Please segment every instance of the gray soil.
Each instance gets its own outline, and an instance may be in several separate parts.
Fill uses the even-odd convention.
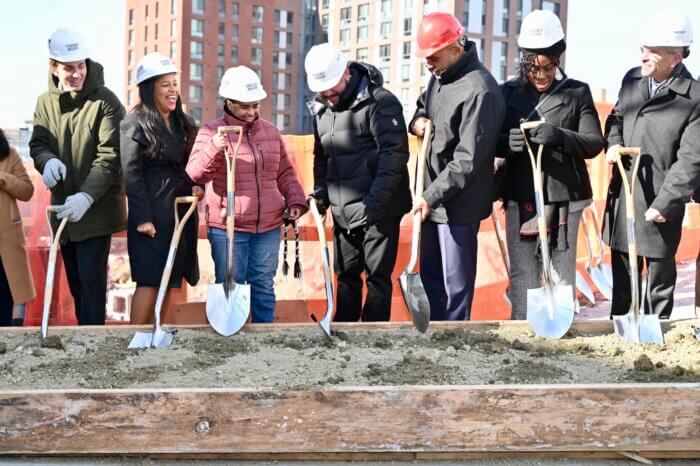
[[[691,320],[664,324],[666,345],[637,345],[621,342],[614,334],[571,331],[562,340],[546,340],[535,336],[527,326],[499,326],[478,330],[456,327],[430,329],[424,336],[409,327],[344,331],[344,338],[328,341],[314,325],[305,328],[246,331],[228,338],[197,330],[179,330],[171,348],[156,350],[127,350],[132,334],[74,331],[54,335],[50,348],[39,348],[36,332],[0,335],[0,389],[183,387],[243,387],[287,390],[328,388],[333,386],[394,385],[589,383],[656,382],[700,382],[700,343],[692,335]]]

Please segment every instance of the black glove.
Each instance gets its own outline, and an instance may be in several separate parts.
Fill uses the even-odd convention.
[[[509,130],[508,141],[509,150],[513,153],[519,153],[525,151],[525,140],[524,136],[522,132],[519,128],[513,128]]]
[[[329,206],[329,202],[326,200],[319,198],[321,197],[316,195],[312,194],[310,195],[309,195],[306,201],[307,205],[311,205],[310,204],[311,199],[315,199],[317,208],[318,211],[321,216],[324,216]]]
[[[529,134],[531,142],[536,143],[541,145],[559,147],[564,145],[564,135],[560,128],[550,123],[542,123],[542,124],[531,130]]]

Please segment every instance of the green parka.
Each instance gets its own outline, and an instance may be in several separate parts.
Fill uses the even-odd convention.
[[[119,148],[119,124],[124,116],[124,109],[117,96],[104,86],[103,66],[87,58],[87,76],[82,90],[78,92],[63,91],[59,89],[57,79],[49,72],[49,90],[38,97],[34,114],[33,133],[29,143],[31,156],[38,171],[42,174],[46,163],[50,158],[58,158],[66,165],[67,171],[65,178],[52,189],[51,204],[63,204],[67,196],[84,191],[96,201],[79,222],[68,224],[63,234],[62,241],[80,241],[117,232],[126,229],[126,207]]]

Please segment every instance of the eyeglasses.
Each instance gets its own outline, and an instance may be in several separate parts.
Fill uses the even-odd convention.
[[[534,75],[538,75],[541,71],[545,74],[549,74],[556,70],[557,66],[557,65],[553,64],[549,64],[549,65],[542,67],[531,65],[528,69],[528,73],[532,73]]]

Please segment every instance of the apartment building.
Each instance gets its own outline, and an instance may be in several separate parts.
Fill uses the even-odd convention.
[[[292,133],[307,133],[311,131],[311,121],[304,103],[309,96],[305,86],[303,70],[303,58],[310,47],[321,38],[315,0],[125,0],[126,24],[125,37],[126,70],[124,100],[130,107],[138,100],[138,90],[135,83],[136,65],[141,57],[150,52],[159,52],[169,57],[181,69],[180,80],[181,96],[188,113],[200,123],[221,116],[223,102],[218,96],[218,83],[225,70],[231,66],[245,65],[253,69],[260,75],[269,97],[261,105],[262,117],[271,121],[282,131]]]
[[[559,16],[566,30],[568,0],[323,0],[319,0],[318,11],[322,29],[329,41],[337,46],[352,60],[368,61],[378,67],[384,76],[386,87],[396,94],[404,106],[406,118],[412,116],[417,98],[427,82],[428,76],[423,61],[415,57],[415,38],[420,20],[427,14],[437,11],[450,12],[459,18],[466,29],[468,38],[475,42],[482,62],[489,68],[499,82],[503,82],[515,73],[519,54],[516,41],[522,19],[533,9],[549,9]]]

